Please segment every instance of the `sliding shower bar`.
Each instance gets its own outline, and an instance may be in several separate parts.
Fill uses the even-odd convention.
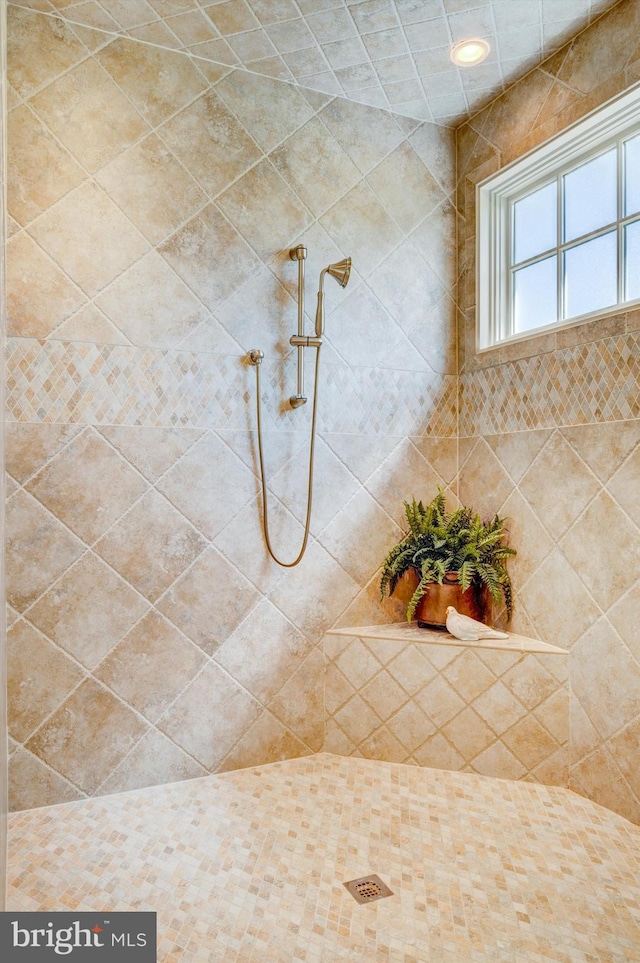
[[[283,567],[290,568],[296,566],[304,556],[309,536],[312,506],[314,459],[317,413],[318,383],[320,350],[323,343],[324,321],[323,288],[325,274],[329,274],[344,288],[348,282],[351,271],[351,257],[323,268],[320,277],[315,325],[315,336],[305,336],[304,331],[304,262],[308,251],[303,244],[289,250],[290,260],[298,260],[298,333],[290,338],[290,344],[298,349],[298,372],[297,393],[289,398],[292,409],[305,405],[307,399],[304,394],[304,375],[303,360],[305,347],[312,347],[316,349],[314,385],[310,435],[306,517],[302,545],[296,558],[290,562],[283,561],[274,552],[269,535],[267,489],[264,460],[262,432],[261,378],[260,371],[264,354],[259,348],[248,351],[248,360],[256,369],[256,400],[258,445],[263,507],[263,529],[267,550],[275,562]]]
[[[298,408],[306,403],[307,399],[304,393],[304,347],[310,346],[304,335],[304,290],[305,272],[304,263],[307,256],[307,248],[301,244],[294,248],[290,249],[289,254],[291,260],[298,260],[298,297],[297,301],[298,311],[298,322],[297,341],[291,340],[291,344],[297,347],[297,393],[289,398],[292,409]]]

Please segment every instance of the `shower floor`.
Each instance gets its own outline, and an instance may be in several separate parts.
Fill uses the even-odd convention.
[[[205,963],[323,961],[420,961],[462,963],[469,961],[537,961],[606,963],[640,961],[640,829],[616,815],[565,789],[324,754],[175,784],[14,814],[10,818],[9,910],[155,910],[158,914],[158,960]],[[376,872],[395,895],[364,905],[357,904],[342,883]]]

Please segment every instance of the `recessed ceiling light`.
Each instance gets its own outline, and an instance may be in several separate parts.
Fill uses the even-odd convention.
[[[490,50],[488,42],[482,39],[472,39],[460,42],[454,45],[450,52],[450,58],[456,65],[463,66],[470,66],[475,65],[483,61],[487,56]]]

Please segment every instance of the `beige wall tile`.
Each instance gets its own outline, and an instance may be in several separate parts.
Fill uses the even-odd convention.
[[[315,216],[319,216],[331,206],[361,179],[357,168],[320,121],[313,117],[304,126],[289,137],[270,157],[274,165],[284,179],[293,189]]]
[[[235,228],[222,215],[216,206],[211,204],[184,225],[159,248],[159,252],[207,307],[213,312],[241,285],[257,272],[260,266],[260,261]]]
[[[640,665],[631,657],[627,648],[621,641],[606,619],[602,619],[581,639],[576,648],[576,655],[572,655],[570,673],[572,689],[603,739],[610,737],[624,726],[629,724],[640,715]]]
[[[283,326],[271,345],[286,343],[292,306],[281,296],[276,305],[253,303],[254,289],[248,285],[243,297],[238,289],[266,269],[262,260],[274,258],[270,266],[283,289],[295,279],[291,264],[284,269],[288,246],[298,239],[309,242],[310,253],[308,277],[316,276],[316,264],[311,262],[321,249],[320,267],[337,257],[337,253],[352,254],[357,261],[354,282],[363,274],[368,275],[382,306],[380,317],[392,316],[399,327],[397,340],[415,340],[434,318],[430,341],[432,354],[418,341],[419,363],[438,371],[453,372],[451,342],[445,337],[450,321],[448,303],[452,255],[450,239],[453,212],[443,207],[415,228],[412,244],[405,243],[406,226],[424,213],[435,196],[450,190],[453,167],[448,161],[451,136],[426,125],[400,125],[390,114],[340,100],[328,103],[325,97],[308,98],[289,85],[235,71],[220,82],[215,92],[203,93],[207,86],[200,72],[184,57],[118,39],[97,56],[110,75],[105,88],[113,93],[112,82],[119,85],[122,92],[114,93],[116,100],[123,96],[131,98],[148,123],[165,125],[158,136],[198,182],[200,188],[226,196],[225,216],[213,204],[194,217],[163,244],[161,254],[208,310],[218,312],[229,333],[212,325],[212,331],[195,330],[193,345],[194,354],[216,351],[233,354],[246,347],[244,333],[258,337],[261,326]],[[262,647],[253,659],[251,684],[266,701],[277,701],[278,718],[268,709],[263,711],[225,675],[210,665],[204,681],[183,695],[165,718],[170,740],[150,735],[112,768],[99,787],[100,792],[136,785],[136,765],[142,781],[159,781],[163,776],[181,778],[194,772],[185,760],[193,760],[192,751],[201,761],[190,765],[205,768],[248,764],[309,751],[305,736],[297,730],[306,699],[310,708],[308,739],[317,739],[315,725],[318,693],[304,667],[315,666],[316,655],[307,647],[334,614],[340,595],[332,596],[333,579],[339,565],[346,568],[352,581],[346,584],[359,589],[358,597],[343,618],[352,618],[359,611],[372,614],[363,621],[387,620],[399,611],[395,601],[382,607],[378,600],[375,573],[387,548],[399,535],[389,515],[389,498],[398,501],[403,482],[420,478],[423,458],[425,475],[435,481],[433,473],[449,482],[455,481],[455,468],[446,475],[437,462],[437,441],[430,442],[418,458],[407,445],[397,459],[407,456],[405,477],[399,470],[389,483],[382,472],[370,483],[378,501],[354,487],[354,496],[347,505],[351,489],[333,485],[341,470],[318,498],[326,503],[327,521],[336,516],[325,532],[318,526],[319,546],[314,559],[324,558],[322,552],[330,551],[333,561],[327,556],[324,594],[331,597],[318,626],[307,612],[309,593],[302,569],[292,573],[289,580],[265,557],[259,526],[259,507],[252,494],[238,506],[236,517],[223,516],[205,535],[215,531],[216,545],[243,575],[265,591],[270,590],[275,606],[266,622],[261,617],[232,633],[234,650],[229,658],[242,662],[253,646],[266,646],[273,663],[265,667]],[[180,470],[188,459],[171,468],[196,439],[192,436],[163,433],[163,429],[118,426],[104,429],[103,436],[151,482],[170,469],[170,478],[159,483],[170,497],[167,501],[155,494],[142,500],[145,508],[136,515],[136,508],[108,536],[114,566],[139,589],[150,571],[151,577],[141,590],[151,597],[168,590],[165,601],[182,590],[199,566],[196,556],[204,547],[183,516],[202,526],[207,525],[197,513],[202,512],[210,520],[211,492],[214,488],[221,503],[237,497],[236,486],[228,477],[216,488],[218,478],[225,473],[214,459],[215,479],[204,480],[209,461],[203,459],[203,482],[195,493],[190,490],[198,460],[195,452],[190,464],[193,471]],[[83,268],[81,287],[91,295],[115,280],[114,294],[125,292],[127,282],[119,276],[148,250],[147,244],[136,248],[141,239],[124,217],[119,231],[108,226],[117,220],[120,212],[106,203],[94,235],[90,221],[99,207],[91,196],[91,203],[71,203],[67,209],[54,208],[35,223],[33,234],[72,278],[82,253],[79,239],[88,250],[88,261],[98,262],[97,252],[102,252],[106,230],[107,271],[95,278],[93,263]],[[331,237],[323,248],[324,231],[307,232],[305,206],[310,203],[320,211],[325,200],[322,191],[311,190],[312,163],[307,166],[294,195],[286,185],[282,189],[278,176],[252,147],[253,142],[263,150],[276,150],[279,158],[288,156],[281,144],[291,137],[291,145],[306,143],[303,132],[318,108],[321,119],[356,168],[377,182],[376,193],[384,192],[383,204],[360,182],[322,220]],[[522,616],[544,638],[556,631],[566,603],[570,610],[572,643],[600,613],[578,577],[559,552],[549,554],[537,545],[531,564],[521,570]],[[540,433],[487,439],[488,448],[495,453],[497,467],[491,468],[493,455],[479,456],[473,484],[468,482],[467,492],[472,503],[485,500],[489,509],[496,511],[496,491],[512,492],[514,513],[522,522],[523,537],[528,538],[540,521],[531,499],[513,491],[539,451]],[[374,673],[363,684],[382,688],[382,669],[374,667],[384,661],[394,685],[410,694],[415,684],[421,692],[439,671],[454,661],[443,656],[430,661],[422,652],[407,660],[390,654],[379,660],[380,649],[367,648],[363,660],[373,659]],[[363,484],[381,464],[398,440],[383,436],[373,442],[367,411],[362,434],[328,445],[350,472],[344,476]],[[154,319],[167,318],[167,300],[177,307],[171,291],[157,282],[159,275],[152,274],[150,283],[155,296],[139,302],[133,296],[119,299],[126,309],[114,322],[125,327],[124,315],[135,315],[146,342],[167,347],[178,344],[158,341]],[[286,509],[294,507],[292,492],[284,484],[280,492],[284,505],[273,499],[274,535],[283,547],[296,549],[301,527]],[[415,760],[433,766],[436,758],[456,768],[469,763],[444,736],[435,736],[415,749]],[[365,753],[405,751],[403,746],[373,713],[370,729],[360,736],[360,751]],[[331,380],[345,360],[340,354],[340,347],[347,348],[349,335],[340,342],[342,321],[349,322],[352,304],[343,301],[335,315],[330,315],[332,362],[325,375]],[[69,606],[68,625],[86,616],[82,603],[73,601],[72,573],[81,569],[82,560],[58,583],[64,591],[61,602],[51,603],[48,626],[63,607],[62,602]],[[426,171],[424,183],[400,197],[381,175],[386,170],[406,171],[405,181],[417,169],[416,158]],[[42,467],[39,461],[55,445],[53,438],[38,442],[33,459],[23,452],[14,454],[14,470],[25,478]],[[406,281],[419,274],[420,285],[399,297],[396,248],[408,256],[409,251],[420,252],[411,263],[417,269],[406,272]],[[258,189],[266,193],[275,184],[286,205],[284,222],[275,196],[266,198],[266,208],[256,218],[254,206],[247,215],[242,210]],[[517,129],[497,131],[500,113],[496,108],[487,119],[482,129],[514,149]],[[489,759],[513,766],[513,755],[497,742],[481,754],[479,765],[488,765]],[[245,374],[243,370],[228,395],[224,386],[219,389],[223,404],[244,404]],[[561,718],[561,709],[551,703],[552,696],[536,708],[545,731]],[[481,137],[472,167],[495,163],[496,148]],[[585,449],[565,435],[575,455],[587,463],[601,482],[602,457],[592,465]],[[200,123],[201,149],[187,152],[182,141]],[[54,565],[50,572],[47,551],[43,551],[44,582],[41,590],[50,590],[51,580],[61,574]],[[532,103],[545,105],[547,83],[536,76]],[[516,126],[526,137],[533,110],[531,104],[525,104]],[[560,575],[560,597],[550,606],[547,576]],[[407,356],[396,353],[395,357],[381,356],[378,364],[404,369]],[[247,446],[232,456],[251,472],[256,468]],[[90,637],[84,642],[83,657],[88,660],[98,657],[99,643]],[[336,742],[346,748],[356,746],[345,730],[332,728]],[[103,564],[95,561],[93,578],[86,579],[90,599]],[[148,286],[150,278],[135,264],[130,276]],[[207,605],[189,602],[198,618],[207,622]],[[174,207],[181,225],[191,214],[181,203]],[[453,693],[453,709],[459,702],[458,713],[465,701],[447,681],[447,689]],[[283,393],[276,380],[267,387],[270,400]],[[84,340],[101,341],[94,334],[87,314]],[[84,111],[92,97],[100,97],[100,89],[92,90],[78,107]],[[336,710],[346,708],[344,689],[336,695]],[[259,173],[245,178],[247,163],[258,163]],[[538,772],[547,763],[550,772],[555,753],[535,765]],[[354,350],[348,360],[356,367],[364,358]],[[195,577],[188,598],[203,590]],[[106,608],[110,600],[107,576],[102,602]],[[632,622],[632,603],[620,618]],[[317,134],[319,128],[315,119],[305,131]],[[497,671],[498,662],[484,662],[477,664]],[[129,598],[139,600],[132,587],[122,593]],[[334,290],[332,305],[338,305],[342,292]],[[135,341],[134,326],[129,325],[127,339]],[[88,491],[80,496],[85,502],[96,496]],[[187,312],[179,312],[181,322],[188,326]],[[94,68],[83,66],[81,73],[89,77]],[[293,640],[294,650],[300,641],[301,649],[292,654],[288,644]],[[349,299],[356,291],[352,283],[345,293]],[[293,471],[284,471],[287,481],[297,477]],[[220,745],[212,745],[212,733],[220,737]],[[233,672],[247,671],[245,665],[233,666]],[[172,584],[191,565],[180,584]],[[223,316],[229,298],[237,299]],[[83,327],[80,321],[73,332],[80,336]],[[152,200],[156,201],[160,189],[156,183]],[[43,223],[42,236],[35,233],[38,223]],[[178,748],[171,739],[190,743]],[[213,83],[219,81],[221,73],[213,71]],[[405,133],[409,134],[411,150],[404,143]],[[274,629],[266,641],[264,627]],[[366,298],[357,292],[351,303]],[[456,456],[449,454],[442,462],[448,464]],[[291,702],[284,697],[289,688],[293,694]],[[290,527],[278,530],[280,519]],[[114,585],[125,585],[113,574]],[[444,408],[447,402],[441,398],[435,402]],[[477,728],[482,733],[482,722],[478,716]],[[478,675],[486,675],[486,669],[478,668]],[[158,754],[157,765],[152,758],[155,750]],[[223,687],[215,697],[210,692]],[[393,151],[394,159],[383,160]],[[559,733],[559,722],[551,735]],[[33,611],[45,605],[38,602]],[[294,716],[284,718],[290,709]],[[101,611],[96,597],[95,609]],[[58,179],[52,185],[59,190]],[[432,187],[422,193],[425,184]]]
[[[291,85],[281,83],[243,71],[234,71],[217,84],[216,92],[248,131],[263,151],[269,152],[312,117],[313,111],[300,91]]]
[[[215,433],[210,433],[195,444],[174,467],[169,470],[157,484],[158,489],[208,538],[214,538],[251,500],[257,492],[257,482],[255,476]]]
[[[570,648],[576,641],[600,616],[600,609],[589,593],[573,568],[558,549],[554,549],[524,586],[516,589],[516,599],[520,599],[542,640],[563,648]]]
[[[367,581],[379,568],[390,547],[397,541],[400,531],[395,522],[383,511],[369,494],[360,489],[322,533],[322,539],[327,548],[341,563],[354,580],[362,583]],[[354,538],[357,531],[360,535]]]
[[[129,344],[129,339],[98,310],[93,304],[89,303],[57,327],[51,337],[64,342],[82,342],[96,344]]]
[[[443,735],[447,738],[468,763],[477,755],[485,749],[494,741],[495,737],[491,730],[471,707],[467,707],[442,728]]]
[[[209,548],[199,556],[183,577],[177,580],[157,603],[159,610],[208,655],[213,654],[258,602],[260,595],[248,580],[213,548]]]
[[[31,104],[42,120],[86,170],[95,172],[148,132],[150,128],[106,72],[93,59],[89,59],[56,80],[32,99]]]
[[[264,260],[273,258],[282,248],[282,239],[298,236],[313,220],[307,208],[266,158],[218,197],[218,204],[225,215]],[[258,208],[247,205],[247,198],[261,197],[261,203]]]
[[[84,797],[83,793],[72,785],[30,752],[20,749],[10,757],[8,785],[9,789],[9,807],[11,811],[19,811],[76,800]]]
[[[155,126],[161,123],[192,100],[206,88],[206,81],[188,58],[145,44],[137,43],[121,38],[114,41],[96,55],[98,62],[103,66],[145,119]]]
[[[334,98],[320,113],[320,118],[363,174],[367,173],[403,141],[403,136],[393,115],[373,108],[359,105],[342,98]],[[362,123],[369,132],[369,137],[363,138],[357,134]]]
[[[10,239],[7,255],[7,334],[11,336],[46,338],[55,330],[57,326],[75,312],[86,300],[85,296],[45,254],[25,232]]]
[[[365,277],[369,275],[402,239],[402,233],[392,220],[369,186],[361,182],[344,196],[339,202],[320,218],[320,223],[334,241],[344,250],[357,252],[357,270]]]
[[[30,232],[36,240],[58,264],[88,295],[93,296],[144,253],[149,244],[109,198],[94,184],[85,184],[71,192],[30,225]]]
[[[56,711],[28,742],[27,748],[84,792],[94,792],[113,769],[144,733],[147,727],[134,712],[93,680],[87,679]]]
[[[124,758],[99,788],[98,794],[118,793],[125,792],[145,786],[152,786],[170,783],[203,776],[208,774],[204,768],[161,733],[152,728]]]
[[[518,489],[514,490],[502,506],[500,511],[506,519],[506,528],[509,534],[509,544],[519,553],[508,560],[508,569],[513,585],[522,586],[554,548],[555,541],[543,526],[527,500]]]
[[[140,617],[147,611],[148,605],[142,597],[92,553],[87,552],[29,609],[29,620],[50,639],[90,669],[97,665]]]
[[[519,779],[524,777],[527,771],[526,767],[506,748],[502,742],[496,742],[474,758],[472,770],[483,775],[493,776],[500,772],[500,778],[511,779]]]
[[[414,751],[414,757],[419,765],[434,768],[458,771],[464,768],[465,764],[464,758],[438,730],[435,734],[428,738],[419,748]]]
[[[21,225],[27,224],[60,198],[69,190],[82,182],[87,176],[70,154],[65,150],[27,106],[19,106],[10,112],[7,119],[7,205],[9,213]]]
[[[94,671],[95,677],[110,688],[129,705],[136,709],[152,722],[156,721],[195,676],[205,663],[204,655],[169,623],[154,612],[150,612],[123,638]]]
[[[225,771],[263,764],[264,759],[275,762],[310,754],[308,748],[279,722],[271,713],[265,710],[261,712],[257,719],[240,738],[237,743],[227,755],[220,768]]]
[[[82,430],[78,425],[60,425],[13,423],[9,422],[5,427],[5,465],[9,474],[19,482],[23,483],[36,472]]]
[[[467,702],[471,702],[480,694],[488,689],[495,681],[494,675],[476,655],[471,648],[463,651],[450,663],[443,669],[443,675],[461,697]]]
[[[580,575],[596,601],[605,610],[636,582],[638,568],[640,564],[640,542],[637,529],[629,524],[628,518],[608,493],[602,492],[597,496],[563,539],[562,548],[566,556]]]
[[[10,499],[6,508],[6,584],[8,601],[20,612],[37,599],[82,553],[82,544],[32,497],[18,490]]]
[[[262,500],[256,499],[247,504],[244,510],[228,523],[214,540],[216,547],[246,575],[264,594],[282,577],[283,571],[270,557],[265,549],[261,550],[259,546],[264,546],[264,535],[261,525]],[[270,536],[279,556],[286,560],[296,559],[302,542],[304,529],[291,514],[276,500],[270,498],[269,507],[269,524]]]
[[[51,81],[60,73],[67,70],[86,56],[86,49],[68,25],[56,18],[43,17],[25,9],[12,6],[8,13],[8,78],[15,90],[23,97],[27,97]],[[32,55],[34,45],[38,52],[37,58]]]
[[[498,681],[474,700],[473,707],[496,734],[501,737],[504,732],[526,715],[526,709],[522,704],[502,682]]]
[[[224,643],[215,653],[215,661],[262,703],[267,705],[309,654],[312,648],[311,644],[266,598],[252,609],[236,630],[229,635]]]
[[[436,672],[430,661],[422,654],[420,645],[404,646],[387,664],[387,670],[409,695],[413,696],[430,682],[434,677]],[[426,705],[424,710],[429,711]]]
[[[611,12],[593,25],[587,36],[579,36],[572,42],[557,74],[559,80],[582,93],[587,93],[600,85],[604,79],[616,74],[620,70],[620,66],[636,49],[636,37],[639,26],[638,11],[634,4],[624,4],[622,9]]]
[[[58,455],[27,483],[26,489],[88,544],[92,543],[118,520],[148,488],[146,481],[133,469],[94,431],[87,429],[77,437]]]
[[[534,709],[557,690],[558,682],[551,673],[546,670],[545,665],[553,661],[553,656],[538,658],[534,655],[527,655],[521,662],[506,673],[502,678],[503,682],[520,701],[525,708],[530,711]]]
[[[194,560],[204,549],[205,541],[187,521],[175,511],[163,496],[154,491],[145,495],[95,546],[97,553],[114,568],[141,593],[151,600],[157,599]]]
[[[326,630],[332,626],[358,592],[359,586],[338,563],[316,542],[309,545],[301,563],[293,569],[287,570],[269,593],[269,597],[280,610],[313,642],[319,642]],[[313,583],[313,598],[309,599],[308,588]]]
[[[189,218],[206,205],[207,197],[190,175],[154,133],[144,140],[118,156],[99,172],[97,179],[105,190],[151,243],[158,244],[164,240]]]
[[[157,252],[151,251],[114,281],[97,299],[96,304],[125,336],[131,344],[159,347],[174,347],[184,340],[208,319],[209,315],[206,309]],[[154,291],[154,299],[149,299],[149,291]]]
[[[313,512],[311,528],[312,533],[317,535],[334,519],[339,507],[347,502],[358,490],[358,482],[320,438],[316,440],[314,460],[314,473],[323,480],[323,484],[315,486],[313,497]],[[309,445],[304,445],[298,453],[278,471],[272,471],[269,476],[269,488],[303,524],[306,516],[307,506],[307,475],[309,463],[307,449]]]
[[[410,761],[406,748],[385,726],[382,726],[361,742],[356,754],[364,758],[378,760],[382,759],[395,762],[406,763]]]
[[[519,488],[551,535],[557,540],[563,535],[600,488],[598,481],[557,431],[551,437],[520,482]]]
[[[497,512],[501,512],[504,503],[513,490],[513,481],[483,439],[479,440],[468,456],[461,464],[459,487],[459,496],[461,503],[472,507],[484,518],[492,518]]]
[[[8,722],[9,730],[13,737],[22,742],[26,741],[33,732],[82,680],[83,672],[76,664],[21,619],[9,631],[7,638],[7,695],[10,708]]]
[[[252,697],[217,666],[209,663],[169,709],[158,723],[158,727],[209,771],[216,770],[230,750],[247,731],[260,713],[260,707]]]
[[[438,675],[419,692],[414,697],[439,730],[452,719],[465,707],[465,701],[446,680],[443,676]],[[395,664],[390,667],[395,670]]]
[[[102,427],[100,431],[117,450],[152,483],[168,470],[204,433],[195,429],[147,428],[137,427],[118,426],[114,427]]]
[[[167,146],[208,194],[212,198],[245,172],[261,157],[261,152],[252,138],[229,110],[215,91],[208,91],[162,126],[159,131],[159,135]],[[216,157],[216,162],[212,164],[212,155]]]
[[[559,744],[568,748],[570,728],[570,694],[568,686],[563,686],[537,707],[534,711],[536,717],[551,734]]]
[[[604,749],[598,749],[570,771],[570,787],[601,805],[620,813],[635,823],[640,820],[640,807],[637,800],[615,764]]]
[[[367,182],[388,210],[393,211],[394,218],[405,233],[409,233],[444,200],[444,193],[441,187],[424,164],[409,142],[404,141],[367,176]]]
[[[280,722],[293,732],[298,739],[313,751],[322,751],[324,738],[324,710],[323,689],[319,682],[323,677],[324,661],[321,651],[313,650],[308,657],[287,681],[270,705],[270,709]]]
[[[373,708],[383,721],[387,721],[408,702],[407,693],[397,684],[389,673],[383,670],[361,689],[361,695],[369,705]]]
[[[352,699],[335,713],[335,720],[342,730],[347,733],[355,745],[371,736],[381,725],[381,719],[374,711],[357,693]]]
[[[557,744],[544,727],[531,715],[527,715],[503,736],[503,741],[506,745],[523,764],[528,769],[532,769],[557,749]]]
[[[640,442],[640,421],[628,421],[609,424],[595,424],[564,428],[562,433],[565,438],[602,482],[605,485],[612,476]]]

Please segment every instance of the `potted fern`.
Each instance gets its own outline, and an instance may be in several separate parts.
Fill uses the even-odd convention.
[[[447,513],[444,492],[438,488],[438,494],[427,506],[414,499],[404,503],[408,530],[399,543],[391,549],[384,561],[380,586],[382,598],[393,593],[401,580],[412,576],[415,584],[407,609],[407,621],[416,619],[419,626],[427,628],[445,628],[447,606],[452,605],[461,613],[485,622],[492,599],[498,605],[504,604],[508,621],[512,613],[512,588],[506,565],[507,559],[517,553],[506,544],[505,519],[496,516],[490,521],[483,521],[473,509],[461,507]]]

